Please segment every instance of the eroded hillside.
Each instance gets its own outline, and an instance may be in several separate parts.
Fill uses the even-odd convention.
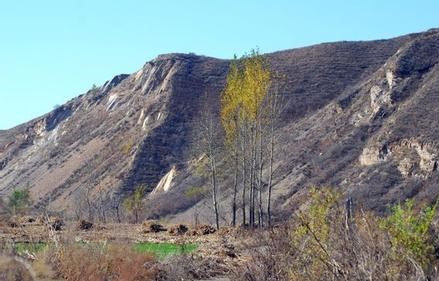
[[[432,201],[438,194],[438,154],[437,129],[439,121],[439,31],[433,30],[388,40],[330,43],[274,53],[266,55],[272,71],[282,78],[273,81],[272,87],[280,92],[285,106],[277,133],[274,178],[274,205],[278,219],[288,215],[303,198],[303,190],[312,185],[329,185],[339,188],[365,206],[383,211],[388,203],[408,197],[416,196]],[[156,189],[149,197],[145,216],[156,217],[168,216],[180,220],[192,221],[195,213],[200,220],[210,221],[209,196],[188,196],[188,190],[206,186],[205,180],[194,173],[191,163],[199,156],[192,147],[198,133],[196,124],[207,102],[217,106],[228,68],[228,61],[194,55],[170,54],[157,57],[133,75],[118,75],[104,85],[70,101],[46,115],[7,131],[0,131],[0,192],[5,195],[16,187],[29,187],[37,207],[72,213],[85,193],[109,206],[131,192],[138,184],[145,184],[151,190]],[[230,178],[222,176],[220,208],[227,211],[231,201]],[[228,169],[223,166],[223,175],[227,175]]]

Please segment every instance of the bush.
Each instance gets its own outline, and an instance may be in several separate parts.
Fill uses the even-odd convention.
[[[8,198],[8,206],[12,213],[14,214],[23,213],[29,207],[31,203],[29,190],[28,189],[24,189],[22,190],[15,190]]]
[[[133,146],[134,146],[132,142],[127,142],[123,144],[122,143],[121,150],[122,154],[126,156],[128,156],[131,152],[133,148]]]
[[[425,207],[418,212],[414,210],[414,200],[408,200],[403,204],[397,204],[391,208],[391,215],[381,221],[380,226],[390,234],[393,247],[401,247],[407,250],[409,255],[425,267],[433,257],[434,253],[434,249],[429,232],[431,229],[433,219],[436,213],[436,205],[431,207]]]
[[[202,197],[207,194],[209,190],[207,188],[199,187],[188,187],[190,188],[186,189],[184,193],[186,197],[187,197],[190,199],[198,198]]]
[[[0,280],[5,281],[14,281],[18,280],[23,281],[33,281],[34,279],[30,271],[26,267],[26,261],[19,261],[11,257],[0,256]]]
[[[152,221],[144,221],[140,227],[140,232],[143,233],[155,233],[167,231],[167,229],[162,225],[156,221],[152,220]]]
[[[359,209],[352,214],[337,202],[340,195],[328,189],[312,189],[309,204],[302,210],[295,214],[289,225],[264,232],[255,239],[258,245],[252,245],[252,256],[243,269],[236,271],[236,280],[257,281],[342,280],[348,281],[379,280],[436,280],[435,271],[423,268],[422,264],[404,244],[394,242],[396,236],[393,229],[397,224],[393,223],[397,217],[397,222],[404,221],[399,214],[394,219],[395,213],[384,221],[392,223],[385,228],[380,227],[382,220]],[[423,239],[418,239],[423,243],[415,243],[417,249],[421,249],[421,253],[429,253],[423,250],[429,244],[425,230],[431,222],[433,209],[425,209],[415,222],[420,223],[410,223],[408,228],[415,233],[422,233]],[[414,214],[411,208],[407,209],[403,208],[405,214],[409,213]],[[432,260],[426,255],[431,264],[431,268],[435,268]]]
[[[202,258],[189,255],[175,255],[164,261],[160,266],[160,272],[156,279],[158,281],[174,281],[179,280],[183,281],[196,280],[218,280],[213,277],[228,275],[229,271],[221,258],[207,257]]]
[[[93,224],[92,222],[84,221],[86,220],[82,220],[79,222],[78,229],[81,230],[90,230],[93,228]]]
[[[172,226],[168,229],[168,233],[171,235],[182,235],[188,232],[189,228],[185,225],[181,224],[180,225]]]
[[[57,257],[55,266],[63,278],[70,281],[92,281],[109,280],[132,281],[141,281],[154,280],[156,273],[156,262],[152,256],[130,250],[126,245],[89,245],[74,244],[70,245],[65,245],[54,255]]]
[[[139,215],[142,209],[143,209],[143,205],[142,201],[146,191],[146,187],[142,185],[141,185],[137,187],[132,195],[124,199],[123,204],[124,208],[130,212],[134,217],[135,223],[138,223],[139,219]]]

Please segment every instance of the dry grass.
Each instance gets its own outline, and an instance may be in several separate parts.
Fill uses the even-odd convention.
[[[427,266],[423,266],[409,250],[399,245],[395,245],[386,229],[380,227],[380,219],[373,215],[360,211],[348,218],[345,208],[331,202],[326,205],[327,199],[316,202],[314,210],[310,208],[294,217],[291,222],[287,225],[261,233],[255,233],[255,243],[249,246],[251,250],[251,257],[244,265],[235,272],[235,280],[242,281],[299,281],[303,280],[312,281],[328,280],[347,281],[379,280],[396,281],[415,281],[438,280],[437,269],[437,262],[433,256],[424,256],[429,262]]]
[[[126,245],[98,245],[92,244],[88,245],[74,244],[69,245],[64,245],[54,253],[55,259],[53,259],[60,276],[69,281],[100,281],[109,280],[132,281],[141,281],[154,280],[157,265],[154,259],[148,255],[134,252]]]
[[[19,260],[12,257],[4,256],[0,256],[0,280],[5,281],[33,281],[34,279],[32,275],[32,272],[27,269],[24,263],[19,261]]]

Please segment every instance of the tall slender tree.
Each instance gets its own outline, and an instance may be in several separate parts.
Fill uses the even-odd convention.
[[[262,186],[263,144],[264,132],[262,128],[264,114],[262,108],[270,86],[271,80],[271,74],[263,57],[256,51],[252,51],[250,55],[244,57],[239,60],[236,59],[231,63],[226,85],[221,97],[221,120],[226,136],[226,142],[229,147],[233,147],[232,151],[235,157],[241,157],[242,163],[241,167],[242,171],[242,214],[243,224],[246,224],[246,202],[248,199],[248,205],[249,223],[252,228],[255,224],[256,200],[259,195],[258,211],[259,213],[259,223],[262,224]],[[237,175],[236,173],[234,184],[234,199],[232,210],[233,214],[232,224],[236,223],[236,209]],[[235,159],[235,171],[237,174],[239,160]],[[246,195],[247,183],[249,188],[249,196]]]
[[[240,107],[239,94],[241,90],[241,76],[236,55],[231,63],[226,84],[221,97],[221,108],[220,119],[225,132],[225,141],[228,151],[232,152],[231,159],[233,159],[234,171],[233,193],[232,210],[232,225],[236,226],[238,184],[239,172],[239,161],[240,139],[241,132],[240,121],[241,118],[239,109]],[[243,183],[243,200],[245,197],[245,183]],[[245,206],[244,204],[243,211],[244,225],[245,223]],[[244,174],[243,180],[245,180],[245,176]]]
[[[217,115],[211,105],[206,101],[205,109],[201,114],[200,122],[199,126],[201,134],[198,141],[199,149],[207,158],[208,162],[208,168],[211,186],[212,200],[216,228],[219,229],[219,219],[220,215],[218,197],[218,173],[217,171],[219,155],[222,150],[222,145],[220,140],[221,128]]]

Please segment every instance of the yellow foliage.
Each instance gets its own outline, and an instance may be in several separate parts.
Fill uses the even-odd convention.
[[[329,188],[318,189],[313,187],[310,192],[311,200],[310,204],[305,212],[301,212],[298,216],[299,225],[291,235],[291,242],[293,247],[297,249],[302,249],[302,256],[297,261],[300,266],[312,272],[324,272],[327,265],[327,260],[330,260],[329,240],[330,236],[331,228],[330,214],[333,210],[337,201],[341,195]],[[293,280],[301,280],[303,272],[298,271],[291,269],[289,276]]]
[[[267,66],[264,58],[256,51],[252,51],[250,55],[238,60],[235,58],[231,63],[227,79],[226,85],[222,93],[221,102],[221,121],[225,130],[227,143],[231,144],[237,136],[239,125],[244,122],[255,123],[260,116],[262,103],[266,97],[271,81],[271,73]]]
[[[121,147],[121,152],[126,156],[128,156],[130,153],[133,147],[133,143],[131,141],[124,143]]]

